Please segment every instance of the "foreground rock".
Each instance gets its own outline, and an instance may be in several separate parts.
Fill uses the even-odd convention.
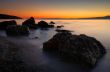
[[[23,22],[22,25],[25,26],[29,27],[31,29],[36,29],[37,28],[37,24],[36,26],[35,21],[33,17],[30,17],[30,18]]]
[[[84,35],[72,35],[70,32],[66,31],[60,31],[62,32],[58,32],[54,37],[53,35],[53,38],[48,41],[44,43],[43,44],[43,49],[46,51],[55,52],[62,56],[63,57],[70,57],[65,59],[71,59],[78,62],[79,64],[80,62],[84,64],[84,65],[95,66],[95,65],[99,59],[100,58],[105,54],[105,49],[100,42],[95,39],[95,38]]]
[[[0,72],[24,72],[24,67],[26,66],[22,60],[20,58],[18,54],[19,50],[14,44],[6,40],[5,38],[1,37],[0,38]]]
[[[0,22],[0,30],[6,30],[8,26],[15,25],[17,25],[16,21],[12,20],[13,21],[6,21]]]
[[[14,41],[15,42],[11,41],[9,41],[11,40],[4,37],[0,37],[0,72],[51,72],[49,71],[47,66],[43,66],[31,65],[27,64],[27,62],[22,58],[25,56],[22,56],[22,51],[23,53],[22,48],[23,48],[25,47],[21,45],[23,44],[18,44]]]
[[[8,26],[6,32],[7,35],[12,36],[18,36],[25,35],[29,35],[29,28],[26,26],[17,26],[13,25],[15,26]]]
[[[37,24],[39,28],[53,28],[55,26],[53,25],[49,25],[47,22],[43,21],[39,21],[41,22],[37,22],[39,23]]]

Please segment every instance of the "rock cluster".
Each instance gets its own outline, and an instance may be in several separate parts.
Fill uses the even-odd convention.
[[[6,30],[8,26],[15,25],[17,25],[16,21],[12,20],[13,21],[6,21],[0,22],[0,30]]]
[[[29,35],[29,28],[26,26],[22,26],[16,25],[18,26],[8,26],[6,30],[6,34],[10,36],[16,36],[25,35]]]
[[[29,19],[25,20],[20,27],[19,25],[17,25],[16,21],[12,20],[12,21],[3,21],[3,22],[0,22],[0,30],[5,30],[7,35],[10,35],[10,36],[20,36],[20,35],[28,35],[29,34],[29,29],[37,29],[37,28],[40,28],[40,29],[47,30],[48,28],[53,28],[54,27],[54,25],[51,25],[55,23],[52,21],[50,23],[52,23],[52,24],[49,24],[46,22],[45,21],[39,21],[38,24],[35,23],[35,19],[33,17],[31,17]],[[28,28],[29,28],[29,29]]]
[[[46,51],[55,52],[62,56],[66,57],[70,57],[67,59],[71,59],[70,58],[76,61],[78,61],[84,63],[86,66],[86,64],[90,66],[94,66],[97,62],[99,59],[100,58],[104,55],[106,51],[105,50],[105,49],[101,43],[94,38],[92,37],[87,36],[82,34],[83,35],[72,35],[70,32],[66,31],[63,31],[59,32],[55,35],[51,39],[44,43],[43,44],[43,50]]]
[[[23,26],[27,26],[32,29],[41,28],[50,28],[55,26],[53,25],[49,25],[47,22],[43,21],[38,22],[38,24],[35,24],[35,21],[33,17],[32,17],[28,19],[22,23]],[[53,22],[52,21],[52,23],[53,23]]]
[[[6,21],[0,22],[0,30],[5,30],[6,34],[12,36],[17,36],[24,35],[28,35],[29,34],[29,30],[27,26],[23,26],[17,25],[16,21],[12,20],[13,21]]]

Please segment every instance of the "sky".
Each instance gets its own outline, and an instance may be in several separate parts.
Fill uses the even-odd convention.
[[[110,15],[110,0],[0,0],[0,13],[5,14],[14,15],[19,16],[23,18],[27,18],[31,16],[35,17],[36,18],[81,18],[94,17],[105,16]]]

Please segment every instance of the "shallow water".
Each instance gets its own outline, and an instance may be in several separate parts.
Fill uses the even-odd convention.
[[[42,46],[43,42],[44,42],[50,39],[55,33],[56,35],[55,28],[51,29],[44,31],[46,30],[33,30],[29,31],[32,33],[27,37],[9,37],[8,38],[3,31],[0,32],[0,36],[1,35],[6,37],[11,41],[15,43],[19,46],[20,46],[20,54],[22,58],[28,65],[33,66],[38,66],[44,69],[45,71],[50,72],[90,72],[110,72],[110,54],[110,32],[109,34],[110,28],[110,20],[44,20],[48,22],[53,21],[57,24],[55,25],[64,25],[64,27],[63,29],[71,30],[73,34],[85,34],[89,36],[95,37],[98,40],[104,45],[107,50],[107,54],[99,61],[96,67],[91,70],[88,69],[84,67],[80,66],[76,64],[65,62],[60,59],[61,58],[56,57],[53,55],[48,54],[43,52],[42,50]],[[17,20],[16,20],[18,24],[21,24],[25,20],[19,19]],[[34,39],[34,37],[38,37],[38,39]],[[36,19],[36,24],[39,20]],[[0,21],[4,21],[5,20],[0,20]]]

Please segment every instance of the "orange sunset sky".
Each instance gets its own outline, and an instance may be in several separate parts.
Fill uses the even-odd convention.
[[[2,14],[6,14],[19,16],[23,18],[27,18],[31,16],[35,17],[36,18],[81,18],[94,17],[103,16],[110,15],[110,0],[54,0],[56,1],[48,0],[1,0],[0,3],[1,7],[0,5],[0,13]]]

